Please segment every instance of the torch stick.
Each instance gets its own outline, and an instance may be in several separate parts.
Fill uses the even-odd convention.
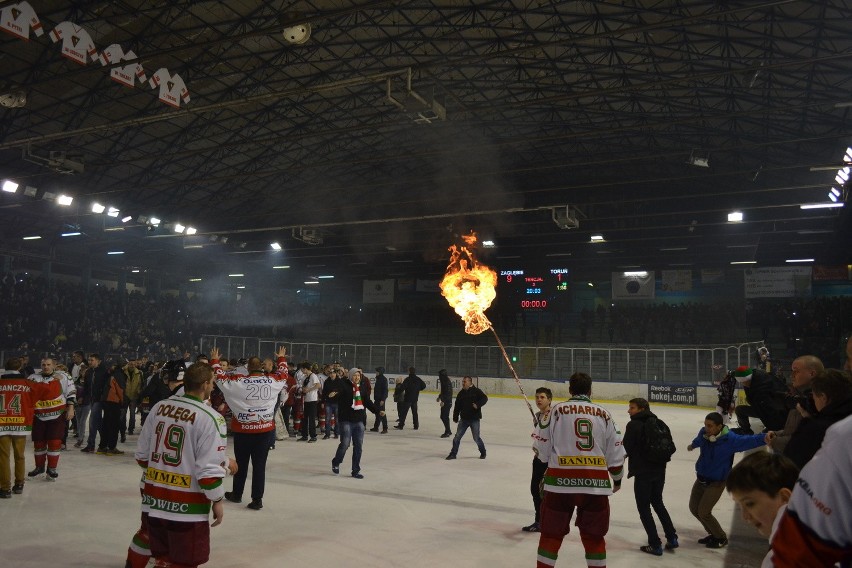
[[[489,326],[489,328],[493,333],[504,358],[514,378],[528,408],[533,418],[534,424],[536,421],[535,413],[524,391],[519,378],[503,345],[493,326]]]

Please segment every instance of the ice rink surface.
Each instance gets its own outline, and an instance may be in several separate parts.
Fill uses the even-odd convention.
[[[246,509],[251,473],[242,505],[226,502],[223,524],[211,530],[211,561],[204,566],[237,568],[325,567],[442,567],[535,567],[538,534],[519,530],[534,520],[529,487],[531,468],[531,417],[521,399],[492,397],[483,409],[482,437],[487,447],[487,459],[482,460],[468,432],[455,461],[445,461],[452,439],[440,439],[442,427],[435,395],[425,394],[420,399],[420,428],[384,434],[366,432],[362,462],[363,481],[350,477],[351,447],[338,477],[332,474],[330,462],[338,443],[333,438],[309,444],[290,439],[279,442],[269,458],[263,511]],[[135,435],[119,446],[128,453],[115,457],[81,453],[74,449],[62,453],[59,480],[53,484],[42,479],[27,482],[23,493],[0,501],[0,565],[16,568],[123,566],[128,543],[139,524],[139,480],[142,472],[133,459]],[[668,468],[664,500],[678,530],[681,547],[658,558],[638,551],[647,541],[635,508],[632,478],[611,499],[611,526],[607,539],[608,567],[756,567],[767,550],[766,540],[742,520],[730,496],[725,493],[713,511],[729,535],[729,547],[713,551],[695,542],[706,534],[687,508],[698,453],[685,451],[710,409],[652,405],[652,410],[671,427],[678,450]],[[556,567],[585,566],[583,550],[574,527],[562,546]],[[603,402],[622,430],[628,421],[626,402]],[[27,446],[27,470],[34,466],[31,445]],[[389,412],[391,426],[397,413]]]

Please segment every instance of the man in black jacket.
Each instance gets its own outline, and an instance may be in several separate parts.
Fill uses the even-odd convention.
[[[634,398],[629,401],[628,414],[632,417],[626,427],[623,444],[628,457],[628,478],[635,476],[634,485],[634,495],[640,518],[648,538],[648,545],[639,548],[644,552],[659,556],[663,555],[663,549],[651,511],[651,506],[657,514],[663,527],[666,538],[666,549],[671,550],[679,546],[677,533],[669,514],[663,502],[663,490],[665,483],[666,463],[650,462],[644,453],[645,427],[649,419],[656,416],[650,411],[648,400],[641,398]]]
[[[88,356],[88,367],[84,376],[84,389],[88,394],[91,403],[87,444],[80,451],[86,453],[95,453],[95,441],[102,426],[103,416],[103,396],[108,385],[109,372],[102,363],[101,356],[95,352]]]
[[[787,388],[783,379],[759,369],[752,369],[746,366],[741,366],[736,369],[734,376],[743,388],[746,396],[747,405],[738,405],[735,410],[739,428],[734,430],[737,434],[748,435],[753,433],[749,420],[750,416],[759,418],[767,430],[775,431],[783,429],[787,416],[786,399]]]
[[[440,369],[438,377],[439,394],[437,400],[440,405],[440,417],[445,429],[444,433],[440,436],[443,438],[450,437],[452,434],[449,417],[452,406],[452,402],[453,392],[452,383],[447,373],[446,369]]]
[[[378,411],[385,411],[385,403],[389,393],[388,380],[384,374],[385,368],[380,366],[376,368],[375,387],[374,386],[373,401],[375,406]],[[378,433],[380,424],[382,428],[381,433],[386,434],[388,431],[387,417],[380,412],[377,412],[373,428],[370,430]]]
[[[336,440],[340,433],[339,414],[337,402],[329,397],[329,393],[334,392],[339,390],[339,384],[344,381],[342,372],[332,368],[328,368],[326,375],[327,377],[322,387],[322,397],[325,408],[325,431],[322,439],[328,439],[333,435]],[[332,429],[332,415],[334,418],[334,426]]]
[[[101,455],[122,455],[124,451],[117,449],[120,426],[121,408],[124,403],[124,392],[126,388],[127,377],[123,368],[127,362],[121,358],[118,363],[110,369],[106,384],[100,398],[103,405],[103,419],[101,425],[99,445],[96,454]]]
[[[338,390],[329,393],[329,397],[337,402],[340,418],[341,431],[340,440],[336,453],[332,461],[332,470],[335,475],[339,474],[339,467],[343,460],[350,444],[353,443],[352,466],[351,476],[357,479],[363,479],[360,464],[364,434],[366,427],[367,409],[374,413],[385,414],[377,409],[366,394],[362,395],[362,371],[357,368],[350,368],[348,375],[349,379],[340,381]]]
[[[412,412],[413,429],[417,431],[419,427],[418,410],[418,401],[420,392],[426,388],[426,384],[420,377],[416,375],[414,367],[409,367],[409,374],[404,383],[404,399],[401,411],[399,423],[393,428],[401,430],[404,428],[406,418],[409,410]]]
[[[462,388],[457,395],[453,413],[453,421],[459,424],[453,442],[451,452],[445,459],[449,460],[456,459],[461,439],[469,428],[480,452],[480,459],[486,459],[486,448],[480,436],[481,407],[487,403],[488,399],[484,392],[473,385],[473,379],[469,376],[464,376],[462,383]]]

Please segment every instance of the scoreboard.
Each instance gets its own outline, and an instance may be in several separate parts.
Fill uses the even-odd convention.
[[[514,309],[525,311],[556,311],[565,307],[570,303],[570,294],[568,286],[568,268],[546,268],[544,269],[508,269],[499,271],[498,288],[498,297],[504,307],[507,303]]]

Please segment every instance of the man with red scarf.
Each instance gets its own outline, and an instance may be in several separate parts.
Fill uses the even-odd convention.
[[[357,368],[351,368],[348,373],[349,380],[340,381],[338,390],[328,394],[328,398],[337,402],[340,422],[340,441],[335,455],[332,461],[332,470],[334,474],[339,474],[339,468],[351,443],[353,444],[352,465],[351,476],[359,480],[364,477],[360,472],[360,461],[362,453],[362,447],[367,418],[366,411],[368,409],[375,414],[384,415],[384,411],[377,409],[369,398],[369,391],[362,383],[362,370]]]

